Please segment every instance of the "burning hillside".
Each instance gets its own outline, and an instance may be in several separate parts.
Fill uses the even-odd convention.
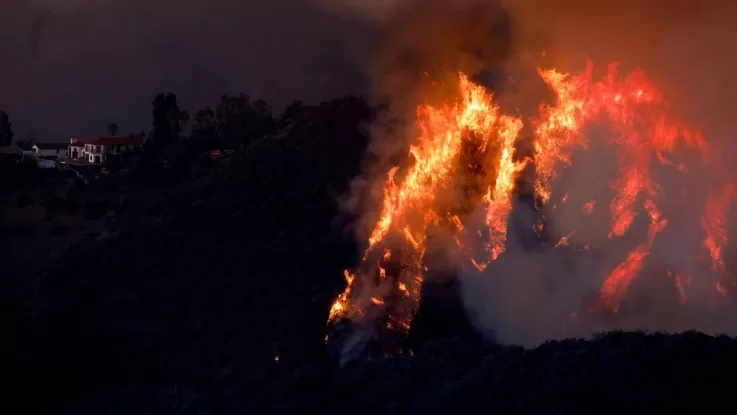
[[[349,325],[349,338],[340,330],[330,335],[341,338],[344,360],[379,337],[380,354],[402,351],[395,339],[406,335],[419,306],[421,288],[429,269],[429,248],[437,246],[451,254],[457,272],[477,274],[477,278],[514,278],[494,271],[493,263],[505,257],[511,213],[526,206],[515,202],[517,195],[532,188],[535,220],[527,230],[560,255],[605,253],[617,262],[599,261],[602,271],[586,275],[587,282],[599,285],[595,295],[581,295],[565,314],[573,321],[578,316],[607,314],[616,317],[638,277],[671,281],[668,297],[673,304],[688,304],[693,292],[699,305],[715,311],[734,296],[736,281],[727,271],[723,256],[727,240],[726,219],[735,195],[735,183],[722,167],[718,151],[698,129],[680,120],[658,87],[641,70],[619,75],[616,65],[610,65],[602,77],[596,77],[594,64],[590,62],[581,74],[567,74],[554,69],[538,69],[538,74],[555,95],[553,103],[540,103],[539,113],[532,117],[503,113],[493,95],[461,73],[456,83],[456,94],[440,105],[419,105],[416,118],[420,136],[408,147],[406,165],[395,166],[386,174],[378,219],[366,243],[367,247],[356,269],[344,271],[347,285],[330,309],[329,324]],[[684,243],[695,248],[690,253],[670,252],[667,238],[694,238]],[[674,260],[651,256],[661,242]],[[678,206],[692,206],[697,199],[701,207],[698,215]],[[559,324],[561,337],[570,321]],[[589,179],[587,186],[576,184]]]

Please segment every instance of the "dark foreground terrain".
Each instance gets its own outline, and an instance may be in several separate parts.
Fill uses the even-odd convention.
[[[3,275],[1,361],[6,405],[9,413],[134,414],[286,413],[345,414],[373,413],[422,414],[475,413],[592,413],[712,410],[728,413],[737,412],[737,339],[688,333],[678,335],[610,333],[588,341],[551,342],[533,350],[484,344],[461,331],[427,329],[431,327],[456,327],[451,314],[427,312],[416,340],[415,355],[357,362],[339,370],[329,359],[324,342],[326,313],[335,294],[343,289],[342,269],[353,266],[358,250],[338,217],[335,200],[358,172],[366,139],[359,127],[370,113],[360,99],[342,99],[312,109],[279,136],[263,139],[225,165],[165,185],[110,223],[104,237],[86,238],[56,258],[46,259],[41,251],[33,258],[44,262],[40,269],[15,267]]]

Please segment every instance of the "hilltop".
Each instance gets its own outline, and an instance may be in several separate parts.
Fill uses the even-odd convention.
[[[612,332],[591,340],[551,342],[532,350],[486,343],[454,332],[423,340],[413,355],[357,362],[340,369],[329,358],[324,342],[326,314],[335,295],[344,287],[341,270],[354,265],[360,249],[344,225],[351,221],[339,211],[337,201],[360,171],[368,139],[365,126],[375,111],[360,98],[350,97],[311,107],[276,134],[260,139],[228,160],[191,165],[156,183],[134,176],[125,183],[116,203],[107,198],[105,210],[113,216],[96,236],[81,239],[35,269],[19,269],[5,279],[3,366],[15,389],[48,398],[21,404],[30,410],[53,414],[60,408],[69,413],[181,413],[371,413],[560,412],[612,412],[624,410],[683,409],[686,404],[737,410],[737,339],[690,333],[675,335]],[[422,325],[433,325],[433,316],[426,316]]]

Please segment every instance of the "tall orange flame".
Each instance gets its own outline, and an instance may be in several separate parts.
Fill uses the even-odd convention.
[[[438,210],[436,199],[440,190],[449,188],[455,180],[463,144],[469,142],[486,152],[498,156],[485,158],[485,170],[497,173],[489,177],[483,201],[487,207],[487,222],[490,240],[487,246],[487,257],[475,261],[480,264],[488,263],[503,251],[506,234],[506,218],[511,210],[512,195],[515,177],[524,166],[524,162],[514,162],[515,144],[523,123],[519,118],[502,115],[484,88],[473,83],[465,75],[460,74],[457,101],[439,109],[425,104],[417,109],[418,126],[422,132],[415,145],[409,148],[410,164],[401,180],[396,179],[400,168],[392,168],[387,176],[381,213],[368,241],[368,245],[356,275],[346,271],[347,289],[334,303],[330,313],[330,320],[360,316],[372,297],[383,301],[381,291],[385,291],[374,282],[375,260],[379,252],[383,255],[395,248],[382,246],[391,233],[403,239],[401,245],[403,269],[396,277],[396,289],[407,299],[409,306],[392,311],[388,325],[407,329],[419,303],[420,289],[423,279],[423,259],[425,248],[425,235],[429,225],[438,223],[444,218],[461,226],[456,216]],[[352,295],[352,287],[356,277],[361,278],[362,290],[375,293],[371,296]]]
[[[342,319],[361,320],[376,310],[387,315],[386,327],[407,332],[418,307],[425,269],[426,235],[430,226],[439,225],[452,229],[457,246],[467,262],[482,270],[502,255],[506,248],[507,222],[512,211],[516,180],[530,160],[516,160],[515,151],[523,126],[522,118],[504,115],[484,88],[459,75],[457,94],[443,107],[423,105],[417,109],[417,121],[421,134],[408,151],[409,162],[406,168],[394,167],[387,174],[380,216],[367,242],[368,246],[356,271],[345,273],[348,288],[337,298],[330,311],[329,322]],[[562,170],[573,164],[575,150],[586,150],[593,144],[606,146],[616,155],[618,175],[610,183],[612,198],[609,205],[610,227],[602,241],[627,235],[638,216],[645,212],[649,218],[647,238],[634,248],[619,265],[602,277],[601,304],[617,312],[631,283],[641,271],[658,235],[667,227],[668,221],[661,210],[663,191],[652,175],[655,166],[674,169],[679,175],[688,173],[685,163],[676,163],[677,151],[685,149],[701,154],[702,165],[717,170],[714,152],[700,132],[673,118],[667,101],[641,70],[620,78],[616,65],[610,65],[606,75],[598,81],[593,78],[594,63],[590,62],[579,76],[539,68],[539,75],[555,94],[555,103],[539,106],[539,116],[529,122],[534,138],[534,191],[539,209],[554,202],[553,188]],[[701,222],[705,235],[702,245],[711,257],[711,272],[725,273],[723,250],[727,243],[726,220],[728,210],[737,193],[735,183],[727,179],[725,186],[709,195]],[[485,240],[481,255],[468,244],[474,224],[470,212],[459,214],[440,201],[440,195],[460,184],[475,183],[479,196],[455,195],[468,198],[474,210],[484,209],[484,229],[478,232]],[[680,302],[685,302],[692,277],[668,271],[677,286]],[[470,147],[479,167],[472,173],[466,168]],[[590,134],[586,129],[595,124],[606,126],[608,133]],[[558,249],[568,246],[574,230],[555,244]],[[594,211],[595,202],[589,201],[579,208],[588,215]],[[727,286],[714,278],[713,285],[723,296]],[[400,261],[400,266],[391,266],[391,261]],[[560,202],[567,203],[567,191]],[[721,171],[714,176],[724,177]]]

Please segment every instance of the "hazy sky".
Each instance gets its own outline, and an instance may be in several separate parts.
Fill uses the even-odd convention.
[[[488,42],[467,24],[454,25],[445,9],[498,0],[45,0],[0,0],[0,108],[10,113],[18,138],[32,132],[42,141],[62,141],[73,135],[82,138],[105,133],[109,122],[116,121],[124,133],[150,129],[150,105],[155,93],[176,92],[182,107],[192,113],[204,105],[214,104],[222,93],[245,92],[270,102],[277,113],[292,99],[314,102],[366,90],[366,71],[376,72],[376,56],[403,58],[405,48],[431,51],[425,58],[441,58],[453,68],[465,58],[461,51],[495,47],[490,35]],[[737,83],[732,82],[737,62],[730,52],[737,43],[737,7],[720,0],[557,0],[501,0],[511,11],[517,52],[537,53],[544,48],[557,65],[580,54],[590,54],[599,62],[615,60],[645,67],[651,75],[669,83],[672,95],[687,96],[693,107],[713,115],[718,120],[731,119],[731,104],[737,97]],[[368,26],[384,28],[383,55],[369,52]],[[435,27],[450,28],[437,39],[429,39]],[[445,49],[459,50],[457,57]],[[417,47],[411,42],[419,35]]]
[[[177,94],[181,106],[192,113],[206,104],[214,104],[222,93],[244,92],[269,101],[277,113],[289,100],[300,99],[312,102],[360,91],[365,85],[360,52],[355,43],[357,22],[349,22],[345,16],[329,15],[315,7],[310,0],[155,0],[1,0],[0,5],[0,45],[4,54],[0,68],[0,108],[10,113],[18,139],[31,132],[41,141],[62,141],[73,135],[82,138],[106,133],[108,122],[116,121],[124,133],[151,128],[150,108],[155,93],[171,91]]]

